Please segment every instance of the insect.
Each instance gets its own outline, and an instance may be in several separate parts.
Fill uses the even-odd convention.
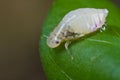
[[[57,26],[50,34],[50,35],[47,39],[47,44],[50,48],[54,48],[59,46],[61,43],[66,41],[65,46],[66,49],[68,49],[69,41],[74,39],[81,38],[81,37],[86,35],[87,34],[94,32],[101,28],[103,28],[101,27],[105,24],[107,15],[108,15],[108,11],[107,9],[103,9],[87,8],[81,8],[79,9],[78,9],[71,11],[63,17],[63,18]]]

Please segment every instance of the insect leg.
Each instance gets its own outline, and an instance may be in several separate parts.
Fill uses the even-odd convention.
[[[74,59],[72,52],[70,51],[68,47],[71,42],[72,41],[67,41],[65,44],[65,48],[70,55],[72,60]]]
[[[100,28],[100,32],[106,31],[105,30],[107,25],[106,21],[103,26]]]

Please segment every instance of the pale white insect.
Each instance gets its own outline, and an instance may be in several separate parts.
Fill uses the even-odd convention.
[[[107,9],[103,9],[87,8],[82,8],[75,10],[71,11],[67,14],[66,14],[62,20],[58,25],[53,31],[47,39],[47,44],[50,48],[54,48],[58,46],[63,42],[65,41],[68,42],[73,39],[76,39],[81,37],[85,35],[93,32],[101,28],[103,28],[101,27],[105,24],[107,15],[108,15],[108,11]],[[68,45],[68,44],[67,42],[65,45],[66,49]]]

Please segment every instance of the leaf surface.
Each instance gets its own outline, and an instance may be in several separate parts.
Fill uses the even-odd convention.
[[[120,16],[120,12],[118,8],[109,0],[55,0],[43,25],[42,29],[42,33],[40,41],[40,55],[42,62],[43,67],[45,72],[48,79],[49,80],[120,80]],[[75,59],[71,60],[70,54],[68,54],[64,47],[64,43],[62,44],[58,47],[54,49],[48,47],[46,43],[46,37],[45,39],[44,35],[49,35],[61,20],[64,16],[67,13],[72,10],[80,8],[88,8],[106,8],[109,10],[109,14],[107,18],[107,26],[105,31],[101,32],[94,33],[94,34],[84,38],[85,39],[80,39],[72,42],[70,45],[69,49],[70,49],[74,56],[74,58]]]

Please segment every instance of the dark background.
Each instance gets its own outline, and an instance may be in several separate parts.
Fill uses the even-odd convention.
[[[46,78],[42,69],[39,52],[39,45],[40,31],[44,18],[46,15],[49,8],[52,3],[52,0],[0,0],[0,80],[46,80]],[[117,4],[118,7],[120,7],[120,0],[112,0],[113,2]]]
[[[40,79],[42,80],[46,79],[43,72],[42,68],[40,64],[39,45],[40,29],[45,16],[47,16],[46,15],[51,3],[52,3],[52,0],[0,0],[0,80],[40,80]]]

